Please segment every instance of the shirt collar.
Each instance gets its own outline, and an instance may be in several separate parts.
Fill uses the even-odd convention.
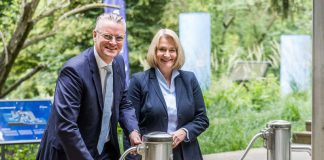
[[[163,75],[158,68],[155,68],[155,72],[158,80],[165,86],[169,86],[167,84],[167,82]],[[174,86],[174,79],[180,74],[178,70],[173,70],[172,73],[171,80],[170,89],[173,90]]]
[[[112,63],[113,61],[108,64],[103,61],[102,58],[101,58],[96,50],[95,46],[94,49],[94,53],[97,64],[99,68],[103,68],[108,65],[112,65]]]

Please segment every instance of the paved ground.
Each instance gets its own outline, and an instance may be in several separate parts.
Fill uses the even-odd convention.
[[[204,160],[240,160],[241,157],[244,153],[243,149],[242,151],[226,152],[213,154],[205,155],[203,156]],[[258,148],[254,149],[251,149],[248,153],[244,159],[245,160],[267,160],[267,152],[265,148]],[[306,152],[292,152],[291,155],[291,160],[311,160],[311,156]]]

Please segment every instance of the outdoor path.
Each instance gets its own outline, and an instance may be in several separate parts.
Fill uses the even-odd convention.
[[[204,160],[239,160],[244,153],[244,150],[240,150],[242,151],[225,152],[213,154],[205,155],[203,157]],[[267,160],[267,152],[265,148],[254,148],[250,150],[244,159],[245,160]],[[311,156],[306,152],[291,152],[291,160],[311,160]]]

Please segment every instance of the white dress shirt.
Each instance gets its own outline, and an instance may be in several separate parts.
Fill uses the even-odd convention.
[[[167,81],[157,67],[155,70],[156,74],[159,84],[161,90],[167,107],[168,117],[168,133],[171,134],[177,130],[178,120],[177,114],[176,97],[175,87],[174,80],[179,73],[176,69],[172,73],[171,82],[170,86],[168,86]]]
[[[101,81],[102,91],[102,95],[104,96],[105,83],[105,79],[107,72],[107,71],[104,67],[108,65],[112,65],[112,62],[108,64],[102,60],[95,48],[94,46],[94,53],[95,57],[98,67]]]

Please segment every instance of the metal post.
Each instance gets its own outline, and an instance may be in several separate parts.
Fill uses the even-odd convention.
[[[281,120],[276,120],[267,124],[267,127],[270,128],[270,134],[268,134],[266,145],[267,151],[267,160],[290,160],[291,156],[291,147],[290,149],[291,141],[291,125],[289,122]]]
[[[324,34],[324,0],[313,0],[313,87],[312,96],[313,100],[312,102],[313,106],[312,111],[312,144],[312,160],[323,160],[324,154],[324,127],[323,129],[324,123],[324,65]]]
[[[245,157],[249,151],[255,141],[258,137],[262,137],[265,141],[265,147],[267,150],[267,160],[290,160],[291,158],[291,151],[306,152],[308,152],[311,156],[312,148],[308,146],[291,145],[291,123],[287,121],[281,120],[274,120],[276,121],[272,121],[267,124],[265,129],[261,130],[261,132],[255,135],[249,144],[240,160],[244,160]]]

